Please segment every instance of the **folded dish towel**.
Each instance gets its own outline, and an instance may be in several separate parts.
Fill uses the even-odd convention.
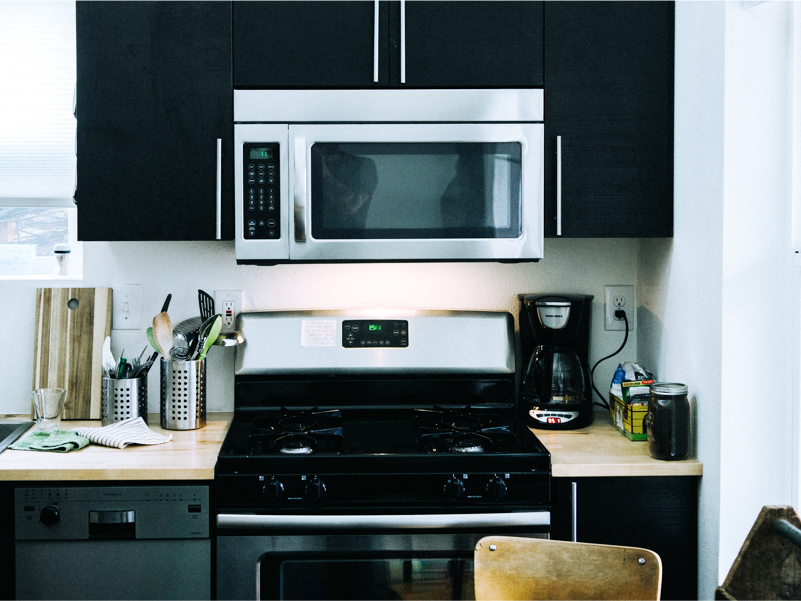
[[[73,429],[72,431],[96,444],[113,447],[123,448],[130,444],[152,445],[166,443],[172,439],[172,435],[166,436],[157,434],[150,430],[142,417],[137,417],[120,421],[104,427],[82,427]]]
[[[47,451],[64,452],[83,448],[90,443],[89,439],[73,431],[66,431],[57,429],[51,432],[36,431],[22,439],[9,446],[10,449],[17,450]]]

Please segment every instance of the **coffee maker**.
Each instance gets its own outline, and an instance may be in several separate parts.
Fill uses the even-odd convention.
[[[593,418],[592,387],[589,369],[589,338],[592,295],[560,294],[528,294],[519,296],[520,304],[519,320],[521,351],[521,379],[518,405],[524,420],[532,427],[542,429],[576,429],[589,425]]]

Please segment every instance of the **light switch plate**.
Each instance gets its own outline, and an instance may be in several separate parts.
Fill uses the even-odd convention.
[[[141,285],[137,284],[125,285],[113,286],[112,301],[112,329],[121,330],[136,330],[141,329],[141,314],[142,310],[141,295]]]

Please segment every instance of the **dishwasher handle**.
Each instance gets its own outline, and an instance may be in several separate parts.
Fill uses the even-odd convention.
[[[89,537],[106,539],[111,538],[116,538],[131,539],[136,538],[136,512],[133,510],[109,510],[97,511],[93,510],[89,512]]]
[[[135,523],[135,511],[131,510],[111,510],[107,511],[89,511],[89,520],[90,524],[120,524]]]

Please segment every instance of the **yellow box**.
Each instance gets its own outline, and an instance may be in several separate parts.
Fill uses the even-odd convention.
[[[647,440],[647,433],[644,421],[647,414],[649,395],[636,395],[624,401],[610,392],[609,396],[611,416],[615,426],[622,433],[631,440]],[[624,387],[624,396],[629,396],[625,394],[626,390]],[[629,402],[632,398],[634,402]],[[637,384],[642,385],[639,381]]]

